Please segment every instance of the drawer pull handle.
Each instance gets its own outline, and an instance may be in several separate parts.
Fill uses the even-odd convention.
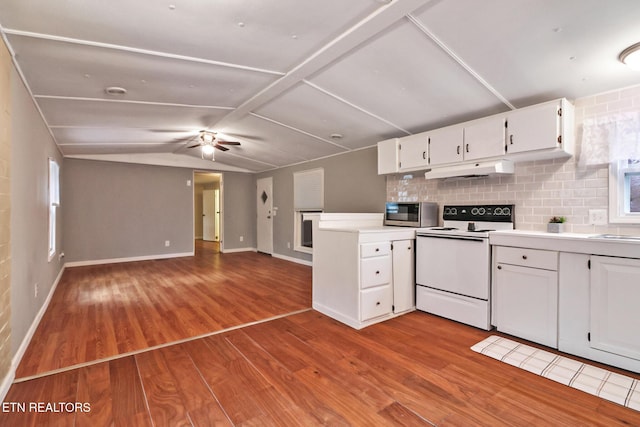
[[[376,247],[375,252],[379,252],[380,250],[381,249],[377,248]]]
[[[526,254],[525,256],[524,254],[522,257],[523,260],[526,260],[527,258]]]
[[[379,306],[381,303],[380,302],[376,302],[376,306]]]
[[[379,275],[380,273],[380,271],[376,271],[376,273],[374,274]]]
[[[503,266],[499,265],[498,264],[497,269],[501,270],[503,268],[501,267]]]

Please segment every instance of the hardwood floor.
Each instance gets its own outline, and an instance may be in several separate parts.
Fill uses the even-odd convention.
[[[418,311],[357,331],[310,309],[310,268],[254,253],[220,255],[204,244],[195,258],[68,269],[35,338],[22,372],[40,372],[64,365],[70,369],[13,383],[0,412],[0,426],[175,426],[179,425],[294,426],[324,425],[379,426],[595,426],[640,425],[640,413],[473,352],[470,346],[493,334]],[[90,362],[92,356],[112,354],[109,360]],[[184,337],[219,331],[209,336],[188,340]],[[173,341],[179,342],[156,348],[144,347]]]
[[[15,374],[18,379],[145,349],[300,310],[311,307],[311,268],[252,252],[220,254],[217,243],[198,240],[196,244],[196,256],[153,261],[148,261],[70,268],[65,271],[48,308]]]

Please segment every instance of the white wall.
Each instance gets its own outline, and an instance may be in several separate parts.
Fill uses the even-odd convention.
[[[56,255],[50,263],[48,258],[48,158],[53,157],[64,170],[63,159],[57,148],[22,81],[14,68],[11,77],[12,112],[11,181],[11,230],[12,240],[11,255],[12,259],[11,294],[12,353],[15,355],[26,336],[62,268],[63,263]],[[59,220],[57,248],[63,246],[61,221]],[[34,288],[37,283],[39,290],[36,298]]]

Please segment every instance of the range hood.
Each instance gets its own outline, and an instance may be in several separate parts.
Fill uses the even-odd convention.
[[[515,171],[513,161],[503,160],[475,162],[466,163],[433,168],[425,172],[425,179],[447,178],[458,177],[469,178],[484,177],[492,175],[505,174],[511,174]]]

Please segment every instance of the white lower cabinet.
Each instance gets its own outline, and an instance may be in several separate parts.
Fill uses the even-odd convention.
[[[495,301],[495,325],[499,331],[516,336],[554,348],[558,347],[558,253],[553,251],[544,251],[520,248],[502,247],[494,247],[495,253],[493,282]]]
[[[415,230],[398,227],[388,227],[399,229],[390,231],[339,229],[319,229],[314,235],[314,249],[312,294],[313,308],[354,328],[359,329],[415,309],[414,250]]]
[[[637,313],[640,306],[640,259],[624,258],[571,253],[560,253],[559,282],[560,291],[559,308],[559,350],[640,373],[640,317]]]
[[[640,317],[638,313],[640,306],[640,260],[634,259],[598,256],[591,256],[590,291],[590,341],[591,347],[611,353],[640,360]]]

